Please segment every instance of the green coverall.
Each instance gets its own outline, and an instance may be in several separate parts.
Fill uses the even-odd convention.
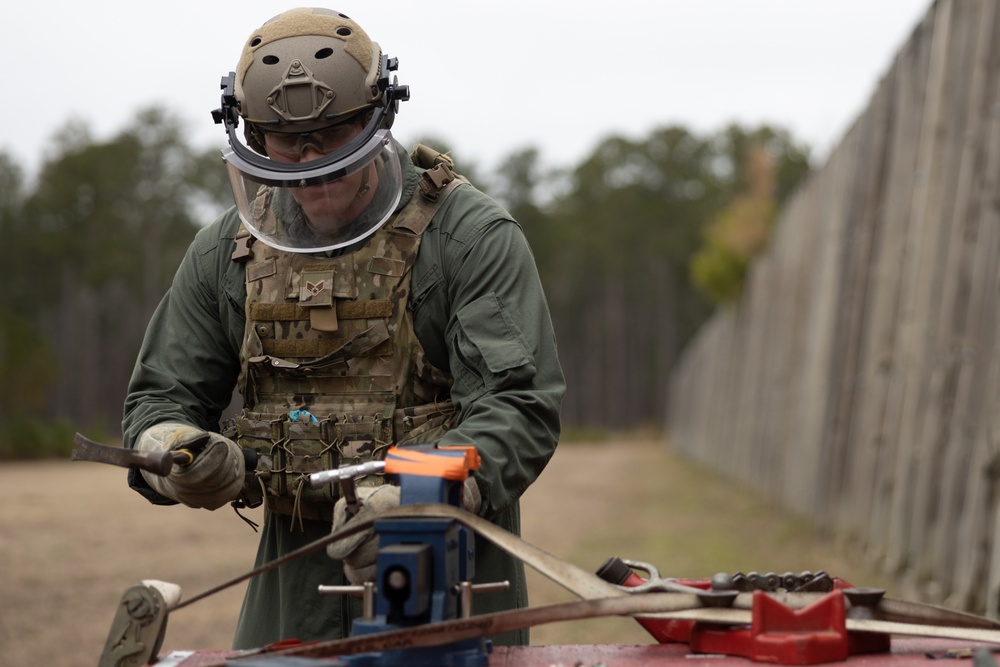
[[[560,434],[559,410],[565,387],[548,309],[531,253],[520,228],[498,204],[469,185],[458,187],[444,203],[425,232],[413,269],[410,298],[415,333],[432,364],[453,376],[452,398],[459,411],[459,422],[440,442],[445,445],[474,444],[482,456],[482,468],[475,476],[483,498],[481,515],[516,535],[520,531],[519,498],[550,460]],[[126,447],[133,447],[144,430],[159,422],[182,422],[218,432],[221,413],[229,406],[240,370],[240,349],[244,333],[246,292],[244,266],[230,259],[240,222],[232,208],[197,234],[149,325],[129,387],[123,424]],[[346,635],[359,604],[346,596],[318,595],[317,585],[346,583],[340,564],[321,551],[251,580],[234,641],[235,648],[257,647],[283,639],[333,639]],[[510,591],[478,595],[474,611],[481,613],[527,606],[527,594],[523,564],[483,540],[476,540],[476,582],[511,581]],[[329,533],[330,525],[320,521],[306,521],[305,531],[289,531],[289,517],[267,512],[256,560],[258,566]],[[400,208],[415,194],[420,169],[403,159],[404,185]],[[173,504],[149,488],[140,474],[131,471],[128,483],[155,504]],[[493,638],[499,644],[527,643],[527,631]]]

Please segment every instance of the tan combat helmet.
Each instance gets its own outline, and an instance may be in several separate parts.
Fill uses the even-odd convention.
[[[247,40],[236,70],[235,92],[241,115],[248,123],[263,124],[279,131],[292,122],[296,131],[303,132],[328,125],[376,106],[386,106],[385,90],[380,90],[378,82],[382,64],[381,51],[358,24],[343,14],[323,8],[297,8],[282,13],[263,24]]]

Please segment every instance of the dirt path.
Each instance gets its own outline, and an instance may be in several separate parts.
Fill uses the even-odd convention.
[[[0,667],[34,665],[57,667],[96,665],[122,591],[148,577],[178,583],[188,598],[251,568],[257,536],[228,509],[211,512],[175,507],[154,507],[126,487],[123,471],[97,464],[61,462],[0,464]],[[719,571],[826,571],[860,585],[885,586],[886,582],[864,566],[825,544],[804,524],[770,510],[767,504],[676,458],[661,442],[646,437],[612,442],[562,445],[545,473],[523,498],[523,538],[592,572],[612,554],[653,563],[667,576],[708,577]],[[244,589],[238,587],[178,611],[169,621],[164,649],[228,648]],[[649,643],[648,635],[631,619],[602,619],[588,622],[547,626],[532,630],[532,643]],[[573,599],[569,594],[529,573],[532,604]]]

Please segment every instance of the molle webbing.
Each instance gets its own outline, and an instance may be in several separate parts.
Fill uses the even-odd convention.
[[[310,317],[309,309],[296,304],[280,303],[253,303],[248,316],[255,321],[308,321]],[[386,318],[392,316],[392,302],[388,300],[364,301],[363,302],[343,301],[336,303],[337,318],[342,319],[363,319]]]
[[[346,256],[296,255],[256,243],[246,262],[247,290],[247,325],[243,344],[241,386],[246,408],[231,426],[240,445],[259,451],[261,463],[256,472],[271,511],[306,518],[327,518],[340,490],[336,486],[313,490],[306,481],[312,472],[384,457],[385,449],[407,438],[439,438],[455,422],[455,410],[449,399],[450,377],[430,365],[414,332],[409,308],[410,275],[424,230],[447,195],[462,182],[452,173],[441,179],[442,168],[433,170],[441,184],[432,183],[434,198],[420,193],[360,248]],[[366,478],[361,484],[380,484],[381,478]]]

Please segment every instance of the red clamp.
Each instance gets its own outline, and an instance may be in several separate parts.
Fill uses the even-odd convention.
[[[814,603],[802,609],[792,609],[761,591],[753,592],[752,619],[749,629],[744,626],[728,628],[706,623],[696,623],[692,629],[689,644],[693,652],[743,656],[754,661],[790,665],[805,665],[842,661],[852,654],[884,652],[889,650],[890,638],[887,634],[849,632],[846,628],[846,616],[843,590],[832,591]]]

